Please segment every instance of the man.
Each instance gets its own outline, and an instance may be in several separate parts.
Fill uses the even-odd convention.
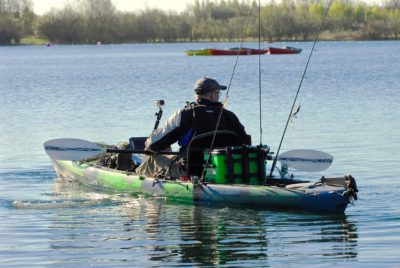
[[[189,104],[184,108],[177,111],[169,118],[163,127],[154,131],[147,140],[145,144],[147,150],[155,153],[151,157],[135,170],[138,174],[146,176],[152,176],[165,175],[177,179],[181,176],[188,175],[181,161],[181,157],[173,157],[166,155],[157,154],[159,151],[168,150],[173,143],[177,142],[181,147],[180,152],[184,152],[186,147],[193,137],[206,133],[215,131],[218,124],[218,130],[227,130],[236,133],[238,141],[234,145],[251,144],[251,137],[247,135],[243,126],[237,117],[234,113],[224,109],[223,104],[219,102],[220,90],[226,90],[226,86],[221,85],[214,79],[203,77],[197,81],[194,87],[194,91],[196,96],[196,102]]]

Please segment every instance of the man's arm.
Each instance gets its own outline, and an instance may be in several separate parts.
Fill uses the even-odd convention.
[[[181,109],[176,112],[170,117],[169,117],[167,121],[162,128],[154,130],[145,143],[146,148],[151,151],[156,152],[160,151],[170,146],[174,143],[185,133],[187,117],[186,114],[185,109]]]

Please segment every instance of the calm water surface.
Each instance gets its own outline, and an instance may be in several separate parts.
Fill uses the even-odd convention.
[[[57,179],[43,148],[43,142],[54,138],[67,137],[112,143],[126,140],[130,137],[148,135],[154,125],[157,99],[164,99],[166,103],[164,122],[167,116],[193,98],[192,87],[195,80],[203,76],[213,77],[223,84],[229,84],[236,57],[188,57],[182,52],[187,49],[207,47],[233,47],[239,44],[164,44],[160,45],[40,46],[0,47],[0,267],[122,267],[215,266],[294,267],[305,266],[398,267],[400,263],[400,164],[400,107],[400,42],[320,42],[317,46],[299,96],[300,114],[289,126],[282,151],[300,148],[322,150],[335,156],[334,163],[327,171],[310,175],[316,180],[322,175],[337,175],[352,174],[357,180],[360,192],[358,202],[348,208],[345,215],[340,217],[238,208],[188,206],[164,200],[99,192],[84,188],[74,182]],[[283,56],[262,55],[262,141],[276,150],[312,44],[284,44],[303,48],[303,54]],[[230,89],[228,107],[237,114],[256,143],[260,142],[259,127],[258,56],[240,57]],[[309,178],[310,174],[300,173],[297,178]],[[245,44],[254,47],[258,44]]]

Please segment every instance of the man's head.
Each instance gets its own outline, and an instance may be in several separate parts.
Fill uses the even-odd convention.
[[[220,90],[226,90],[227,88],[228,87],[219,84],[216,80],[209,78],[204,77],[198,80],[197,80],[195,85],[194,86],[194,90],[197,98],[200,98],[207,99],[213,102],[218,102],[220,93]]]

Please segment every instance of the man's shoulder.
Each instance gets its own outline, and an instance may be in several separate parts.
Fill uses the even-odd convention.
[[[237,115],[233,112],[229,110],[225,109],[224,110],[224,114],[226,115],[231,119],[237,120],[237,121],[239,120]]]
[[[209,108],[209,106],[204,103],[198,102],[187,102],[185,106],[182,110],[184,111],[188,111],[199,110],[206,108]]]
[[[193,109],[197,106],[199,105],[195,102],[191,102],[187,101],[185,106],[184,106],[183,110],[189,110]]]

